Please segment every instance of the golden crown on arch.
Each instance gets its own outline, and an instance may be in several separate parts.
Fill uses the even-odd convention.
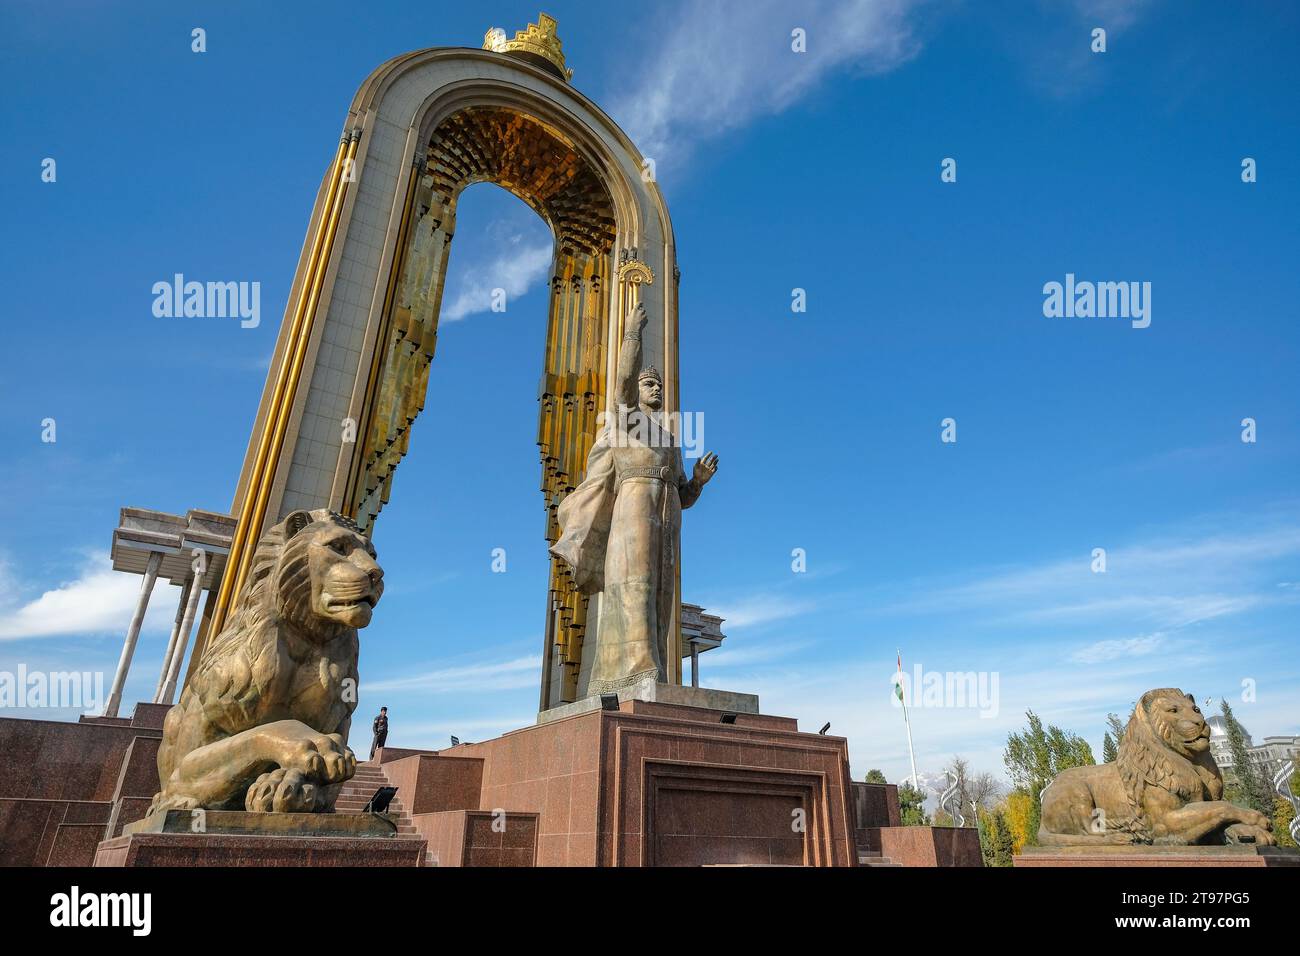
[[[566,81],[571,80],[573,71],[566,68],[561,42],[556,32],[557,22],[554,18],[544,13],[539,13],[538,22],[529,24],[526,30],[517,31],[513,39],[508,39],[506,31],[498,27],[490,28],[485,35],[482,49],[501,53],[516,54]]]

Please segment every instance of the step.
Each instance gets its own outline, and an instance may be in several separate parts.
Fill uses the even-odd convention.
[[[365,807],[370,799],[369,795],[363,797],[359,795],[351,797],[340,797],[335,802],[335,809],[341,811],[358,811]],[[388,806],[386,812],[397,814],[405,812],[405,807],[394,799]]]
[[[379,765],[358,764],[354,776],[343,785],[335,802],[335,811],[339,813],[355,814],[363,812],[366,805],[378,789],[390,785],[387,776]],[[416,836],[418,832],[411,818],[399,799],[395,797],[390,803],[386,812],[396,818],[396,834]],[[432,854],[427,854],[421,865],[430,866],[434,865]]]

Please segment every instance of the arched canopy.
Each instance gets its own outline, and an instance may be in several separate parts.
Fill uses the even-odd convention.
[[[604,386],[614,370],[626,309],[639,300],[648,311],[643,358],[665,375],[665,412],[678,411],[676,252],[667,209],[640,153],[614,122],[566,81],[564,71],[517,53],[437,47],[395,57],[367,76],[353,100],[339,149],[318,194],[235,498],[240,524],[232,543],[231,572],[207,618],[219,627],[259,532],[292,510],[330,507],[370,526],[385,502],[423,401],[434,353],[449,244],[454,234],[456,201],[465,186],[484,181],[500,184],[525,201],[548,222],[556,239],[539,398],[538,438],[548,539],[555,540],[554,508],[579,481],[600,411],[612,408]],[[586,603],[556,565],[549,586],[544,707],[581,693]],[[680,681],[680,648],[669,654],[669,679]]]

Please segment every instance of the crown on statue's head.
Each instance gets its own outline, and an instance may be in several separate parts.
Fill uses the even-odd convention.
[[[654,366],[649,366],[641,371],[638,377],[638,382],[649,380],[653,380],[659,382],[661,386],[663,382],[661,374]]]
[[[565,67],[565,59],[557,32],[557,21],[546,13],[539,13],[538,22],[529,24],[526,30],[517,31],[513,40],[508,38],[505,30],[495,26],[486,32],[482,48],[495,52],[515,54],[566,81],[571,80],[573,71]]]

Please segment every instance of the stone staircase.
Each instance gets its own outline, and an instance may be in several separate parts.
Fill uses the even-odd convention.
[[[359,761],[356,766],[355,775],[343,785],[335,804],[335,813],[360,813],[366,804],[380,787],[391,785],[380,764]],[[387,809],[386,814],[396,817],[398,825],[397,834],[405,836],[417,836],[418,832],[407,809],[402,805],[400,789]],[[424,866],[434,865],[432,854],[426,851]]]
[[[860,866],[875,867],[896,867],[901,868],[901,864],[894,861],[890,858],[884,856],[878,851],[859,849],[858,854],[858,861]]]

